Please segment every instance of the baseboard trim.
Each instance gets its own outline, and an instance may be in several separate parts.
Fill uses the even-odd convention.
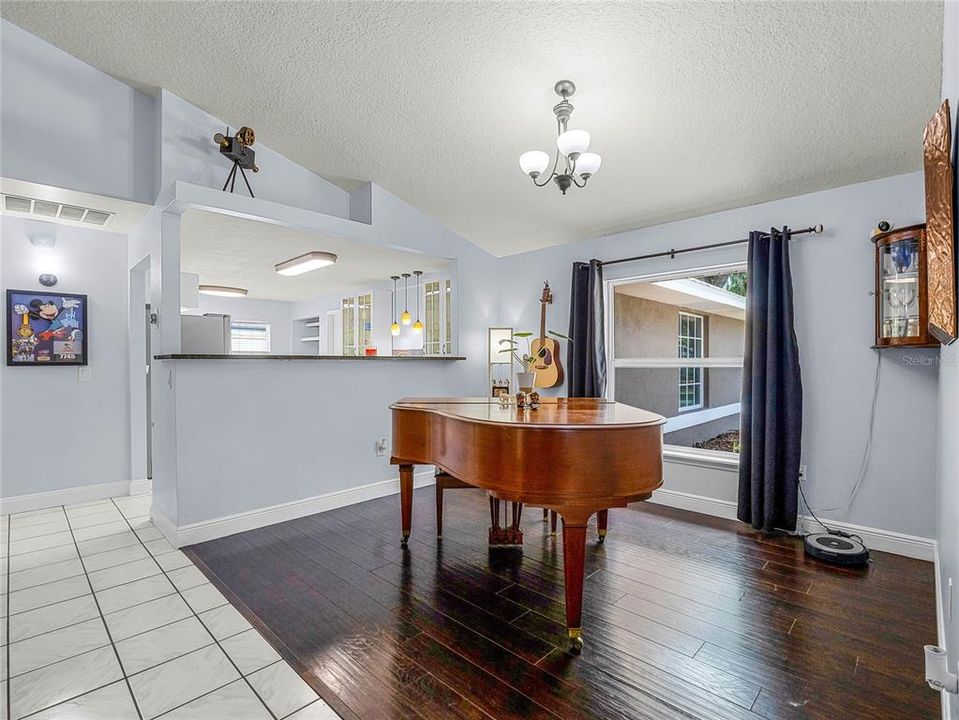
[[[667,489],[661,488],[654,492],[649,502],[717,517],[736,520],[737,506],[734,502]]]
[[[948,651],[945,627],[945,620],[942,590],[942,585],[939,548],[938,542],[934,540],[934,564],[936,603],[937,633],[937,645]],[[945,691],[941,691],[941,720],[950,720],[951,714],[951,694]]]
[[[178,526],[159,512],[150,513],[154,523],[173,545],[179,548],[294,519],[398,493],[399,489],[396,478],[285,503],[205,521]],[[414,488],[436,484],[434,474],[431,470],[414,475]]]
[[[936,543],[931,539],[823,518],[824,522],[832,528],[860,536],[869,549],[927,561],[935,561]],[[660,489],[654,492],[651,502],[727,519],[736,519],[737,506],[734,502],[666,489]],[[809,532],[821,531],[821,527],[810,516],[800,516],[800,527]]]
[[[132,480],[129,485],[129,494],[132,496],[143,495],[152,492],[152,479],[140,479],[138,480]]]
[[[131,487],[131,481],[120,481],[116,482],[103,483],[9,497],[0,499],[0,514],[11,514],[32,511],[64,505],[69,505],[128,495]]]
[[[822,518],[823,522],[831,528],[858,535],[870,550],[881,551],[921,560],[933,562],[936,548],[935,540],[912,535],[863,526],[845,522]],[[823,532],[822,526],[808,516],[801,516],[802,527],[809,532]]]
[[[150,515],[151,521],[154,525],[164,536],[169,542],[175,546],[175,542],[177,533],[177,529],[176,524],[156,507],[155,501],[151,506]]]

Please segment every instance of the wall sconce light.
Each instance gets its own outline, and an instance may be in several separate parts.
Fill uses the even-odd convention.
[[[48,273],[44,273],[39,276],[39,283],[45,287],[52,287],[56,285],[58,281],[56,275]]]
[[[30,242],[34,247],[41,248],[53,248],[55,245],[55,237],[50,235],[34,235],[30,237]]]

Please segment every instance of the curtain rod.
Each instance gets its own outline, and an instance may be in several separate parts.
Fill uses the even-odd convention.
[[[674,258],[676,255],[691,252],[749,243],[749,238],[744,239],[704,245],[689,248],[675,249],[649,254],[630,257],[606,261],[599,261],[603,266],[661,257],[667,257]],[[819,224],[803,229],[790,231],[790,236],[794,236],[811,233],[820,234],[823,232],[823,225]],[[764,237],[769,237],[769,233],[764,233]]]

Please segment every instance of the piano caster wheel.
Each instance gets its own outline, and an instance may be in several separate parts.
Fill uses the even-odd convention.
[[[568,633],[570,640],[570,651],[575,654],[579,654],[581,651],[584,645],[580,629],[568,629]]]
[[[408,546],[408,540],[409,536],[408,534],[404,534],[401,539],[401,547],[403,548],[407,548]]]
[[[606,534],[605,531],[601,531],[598,538],[598,542],[601,544],[604,544],[606,538]]]

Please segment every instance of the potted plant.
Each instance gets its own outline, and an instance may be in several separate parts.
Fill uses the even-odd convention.
[[[517,374],[517,385],[521,392],[526,393],[532,392],[535,382],[535,374],[534,366],[537,360],[546,355],[546,349],[541,347],[535,354],[532,347],[534,332],[514,332],[511,336],[515,339],[506,339],[500,340],[500,344],[509,346],[500,350],[501,353],[509,352],[522,369]],[[572,342],[572,337],[548,329],[547,334],[562,339]],[[520,343],[514,338],[525,339],[526,343],[526,351],[521,353]]]

